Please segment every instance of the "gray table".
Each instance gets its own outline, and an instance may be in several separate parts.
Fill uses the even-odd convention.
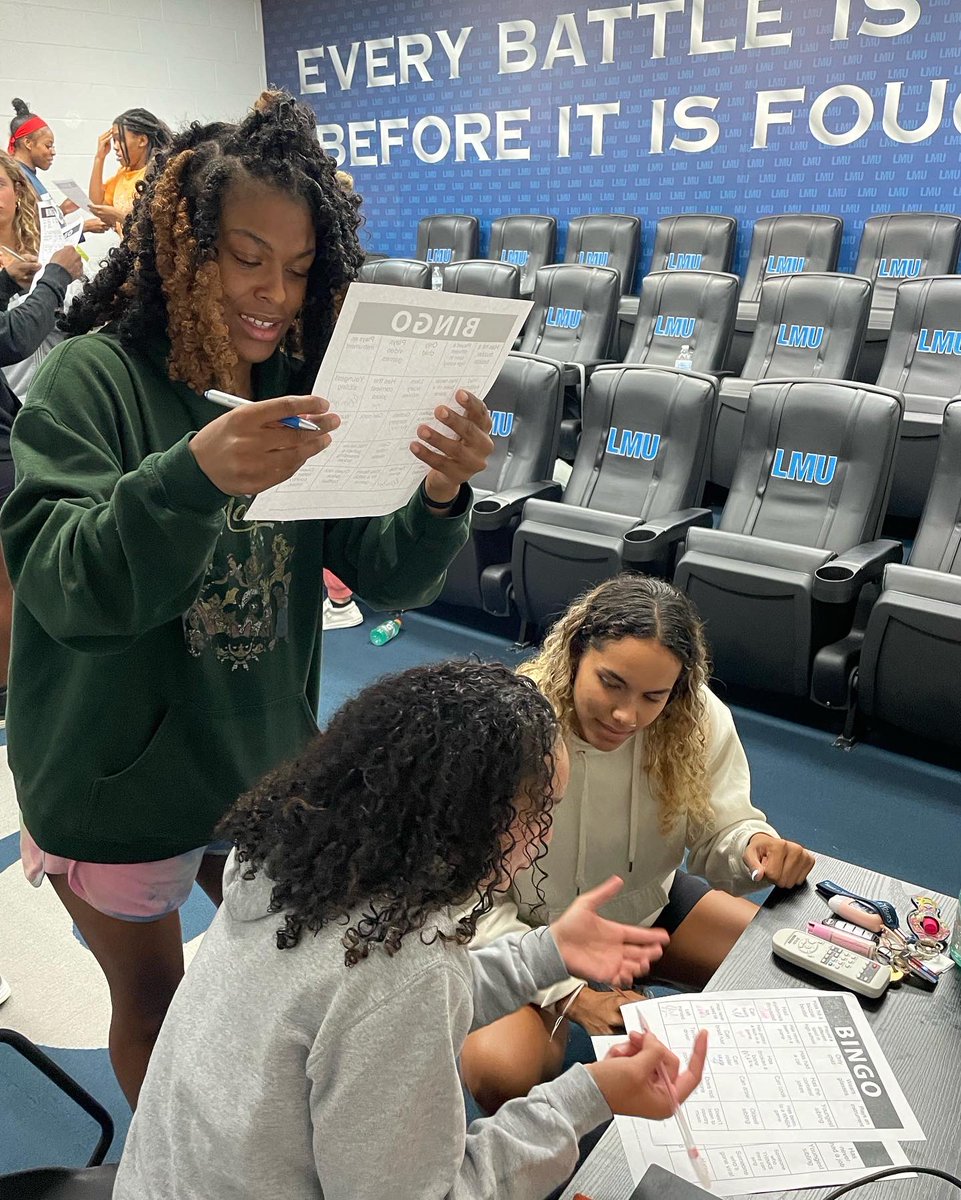
[[[861,1000],[868,1020],[927,1137],[926,1142],[905,1144],[905,1152],[914,1165],[938,1167],[961,1176],[961,969],[955,968],[942,977],[933,993],[903,983],[875,1002]],[[802,926],[807,920],[823,916],[828,911],[812,884],[827,878],[869,897],[890,899],[904,919],[911,907],[910,897],[924,891],[941,900],[943,918],[952,924],[957,911],[957,900],[820,854],[808,884],[792,893],[774,891],[707,986],[707,990],[738,990],[807,986],[824,989],[831,985],[772,956],[769,942],[774,931],[785,926]],[[629,1200],[633,1186],[617,1131],[611,1126],[561,1198],[571,1200],[578,1190],[595,1200]],[[910,1200],[948,1194],[946,1184],[922,1178],[884,1180],[853,1193],[857,1200]],[[810,1200],[830,1194],[830,1188],[768,1194],[787,1198],[802,1196]]]

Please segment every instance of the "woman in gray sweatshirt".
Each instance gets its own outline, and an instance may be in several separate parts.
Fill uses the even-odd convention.
[[[596,912],[621,886],[616,878],[582,896],[549,927],[505,937],[483,951],[467,952],[478,918],[519,869],[535,867],[549,840],[552,808],[563,796],[569,766],[553,710],[532,684],[498,664],[455,663],[414,669],[374,684],[344,706],[301,757],[268,775],[225,819],[222,832],[237,843],[226,867],[223,904],[174,998],[151,1060],[117,1179],[115,1200],[370,1200],[388,1195],[394,1200],[540,1200],[573,1171],[579,1138],[615,1113],[663,1119],[672,1109],[659,1072],[666,1068],[683,1100],[699,1083],[706,1045],[702,1034],[687,1070],[653,1038],[627,1043],[603,1062],[573,1069],[467,1128],[457,1059],[469,1031],[506,1014],[569,973],[622,984],[643,973],[660,954],[667,935],[605,920]]]

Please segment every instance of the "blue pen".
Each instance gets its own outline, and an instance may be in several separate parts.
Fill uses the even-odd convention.
[[[214,389],[210,389],[204,392],[204,397],[210,401],[223,407],[232,409],[252,404],[256,402]],[[314,423],[304,418],[296,416],[280,418],[280,423],[291,428],[319,432],[321,428]]]

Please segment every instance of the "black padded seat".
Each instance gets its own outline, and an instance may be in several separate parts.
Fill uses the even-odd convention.
[[[904,282],[898,287],[890,336],[878,378],[878,385],[902,392],[906,401],[889,509],[893,515],[919,518],[930,486],[936,460],[943,415],[948,403],[961,395],[961,276],[945,275]]]
[[[379,258],[364,263],[358,273],[358,282],[431,289],[431,267],[420,260],[396,258]]]
[[[669,575],[677,546],[691,524],[711,524],[711,511],[694,507],[700,495],[706,446],[716,383],[710,376],[658,367],[616,366],[599,369],[591,378],[584,407],[584,429],[563,500],[529,499],[514,537],[510,573],[515,602],[525,624],[542,627],[586,587],[626,569]],[[503,603],[507,582],[502,571],[485,580],[484,592],[496,603]]]
[[[470,537],[449,566],[441,599],[448,603],[480,609],[484,607],[481,591],[481,575],[489,568],[509,562],[512,534],[518,523],[524,502],[532,496],[560,496],[560,486],[552,481],[551,475],[557,454],[563,398],[563,368],[559,362],[519,353],[510,354],[485,400],[491,414],[494,448],[485,470],[471,480],[474,496]],[[510,609],[506,602],[495,612],[506,616]]]
[[[451,264],[444,270],[443,291],[516,299],[520,296],[521,271],[518,266],[504,262],[496,262],[485,259],[475,259]]]
[[[620,293],[630,292],[633,287],[640,245],[641,218],[625,214],[591,214],[573,218],[569,223],[564,262],[568,264],[608,268],[617,272],[619,279]]]
[[[679,270],[697,270],[729,272],[733,261],[738,223],[734,217],[725,215],[683,213],[661,218],[657,223],[650,271]]]
[[[718,271],[657,271],[646,276],[642,285],[639,309],[632,339],[624,356],[624,363],[674,367],[685,345],[689,347],[692,370],[717,376],[724,368],[735,320],[739,283],[736,276]]]
[[[868,318],[871,289],[870,281],[849,275],[805,273],[769,278],[763,286],[755,330],[741,376],[721,380],[707,477],[718,486],[730,486],[740,447],[749,394],[756,383],[767,378],[851,378],[854,373]]]
[[[536,272],[539,268],[553,263],[556,255],[557,220],[553,216],[534,214],[515,214],[495,219],[491,225],[488,259],[517,265],[521,271],[520,296],[527,297],[532,296]]]
[[[751,391],[734,478],[717,529],[691,529],[674,580],[691,596],[705,621],[718,676],[725,682],[800,697],[809,694],[812,658],[821,648],[849,631],[862,587],[878,580],[886,563],[901,560],[901,543],[877,540],[887,503],[903,402],[897,393],[837,380],[773,380],[756,384]]]

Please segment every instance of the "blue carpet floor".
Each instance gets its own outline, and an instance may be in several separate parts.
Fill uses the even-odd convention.
[[[865,744],[846,754],[833,748],[830,735],[737,706],[734,713],[753,773],[755,801],[782,833],[816,849],[955,895],[961,882],[958,848],[961,843],[961,774]],[[372,647],[367,639],[372,621],[359,628],[335,633],[325,638],[322,723],[344,699],[380,675],[420,663],[471,655],[513,663],[520,661],[505,635],[480,632],[432,615],[409,614],[400,635],[384,647]],[[0,1046],[0,1173],[38,1164],[84,1162],[95,1137],[90,1121]],[[79,1050],[48,1047],[54,1056],[113,1111],[119,1132],[110,1158],[118,1156],[130,1117],[114,1081],[104,1048]],[[205,929],[213,912],[210,904],[196,888],[183,913],[186,942]],[[16,868],[16,835],[0,837],[0,872]],[[30,910],[14,913],[29,940]]]

